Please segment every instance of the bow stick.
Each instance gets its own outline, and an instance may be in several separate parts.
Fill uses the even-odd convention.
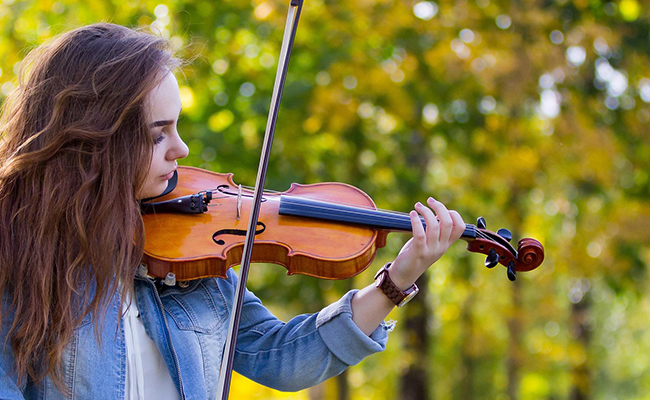
[[[239,280],[236,290],[232,313],[230,320],[228,334],[221,366],[219,382],[217,392],[221,400],[227,400],[228,398],[239,324],[250,264],[254,239],[261,203],[269,158],[279,109],[280,101],[285,82],[289,59],[295,36],[300,13],[302,8],[303,0],[291,0],[285,28],[272,96],[255,187],[253,203],[243,250]]]

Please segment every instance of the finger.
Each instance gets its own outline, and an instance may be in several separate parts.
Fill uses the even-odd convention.
[[[440,223],[439,225],[440,227],[439,240],[444,241],[448,241],[450,237],[453,226],[453,222],[448,210],[447,209],[444,204],[430,197],[428,200],[428,203],[435,212]]]
[[[463,233],[466,228],[466,225],[462,217],[458,212],[454,210],[450,210],[449,212],[453,222],[453,227],[451,235],[451,239],[455,241],[461,237]]]
[[[423,240],[425,239],[425,229],[419,217],[417,210],[419,209],[426,208],[422,204],[418,202],[415,206],[416,210],[413,209],[409,214],[411,221],[412,231],[413,237],[418,245],[421,245]]]
[[[415,209],[422,215],[426,224],[426,231],[427,245],[433,244],[432,241],[438,241],[440,233],[439,221],[433,211],[429,208],[425,206],[420,203],[417,203],[421,206]]]

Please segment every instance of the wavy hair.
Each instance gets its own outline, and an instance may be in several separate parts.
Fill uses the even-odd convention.
[[[136,197],[147,175],[154,142],[146,125],[144,107],[146,95],[158,84],[166,72],[179,66],[166,39],[112,24],[103,23],[72,30],[31,52],[22,63],[18,87],[4,102],[0,122],[0,292],[3,296],[2,320],[11,314],[16,315],[11,322],[1,321],[9,327],[4,345],[11,344],[17,376],[39,382],[48,375],[62,389],[62,355],[76,328],[87,315],[93,314],[96,333],[100,331],[97,325],[114,296],[132,288],[135,271],[143,253],[144,230]]]

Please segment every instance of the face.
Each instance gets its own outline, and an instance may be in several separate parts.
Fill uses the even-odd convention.
[[[188,156],[188,148],[179,135],[177,129],[177,124],[181,108],[178,82],[172,73],[167,73],[161,83],[148,94],[145,103],[145,114],[146,120],[154,139],[154,147],[151,162],[144,185],[138,196],[140,199],[158,196],[166,189],[168,180],[172,178],[177,166],[176,160]]]

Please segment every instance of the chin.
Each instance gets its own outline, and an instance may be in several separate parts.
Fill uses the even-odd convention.
[[[141,199],[145,199],[149,198],[156,197],[162,194],[167,187],[167,181],[165,181],[164,184],[158,185],[155,187],[151,187],[151,186],[144,188],[143,189],[140,193],[141,193],[139,197]]]

